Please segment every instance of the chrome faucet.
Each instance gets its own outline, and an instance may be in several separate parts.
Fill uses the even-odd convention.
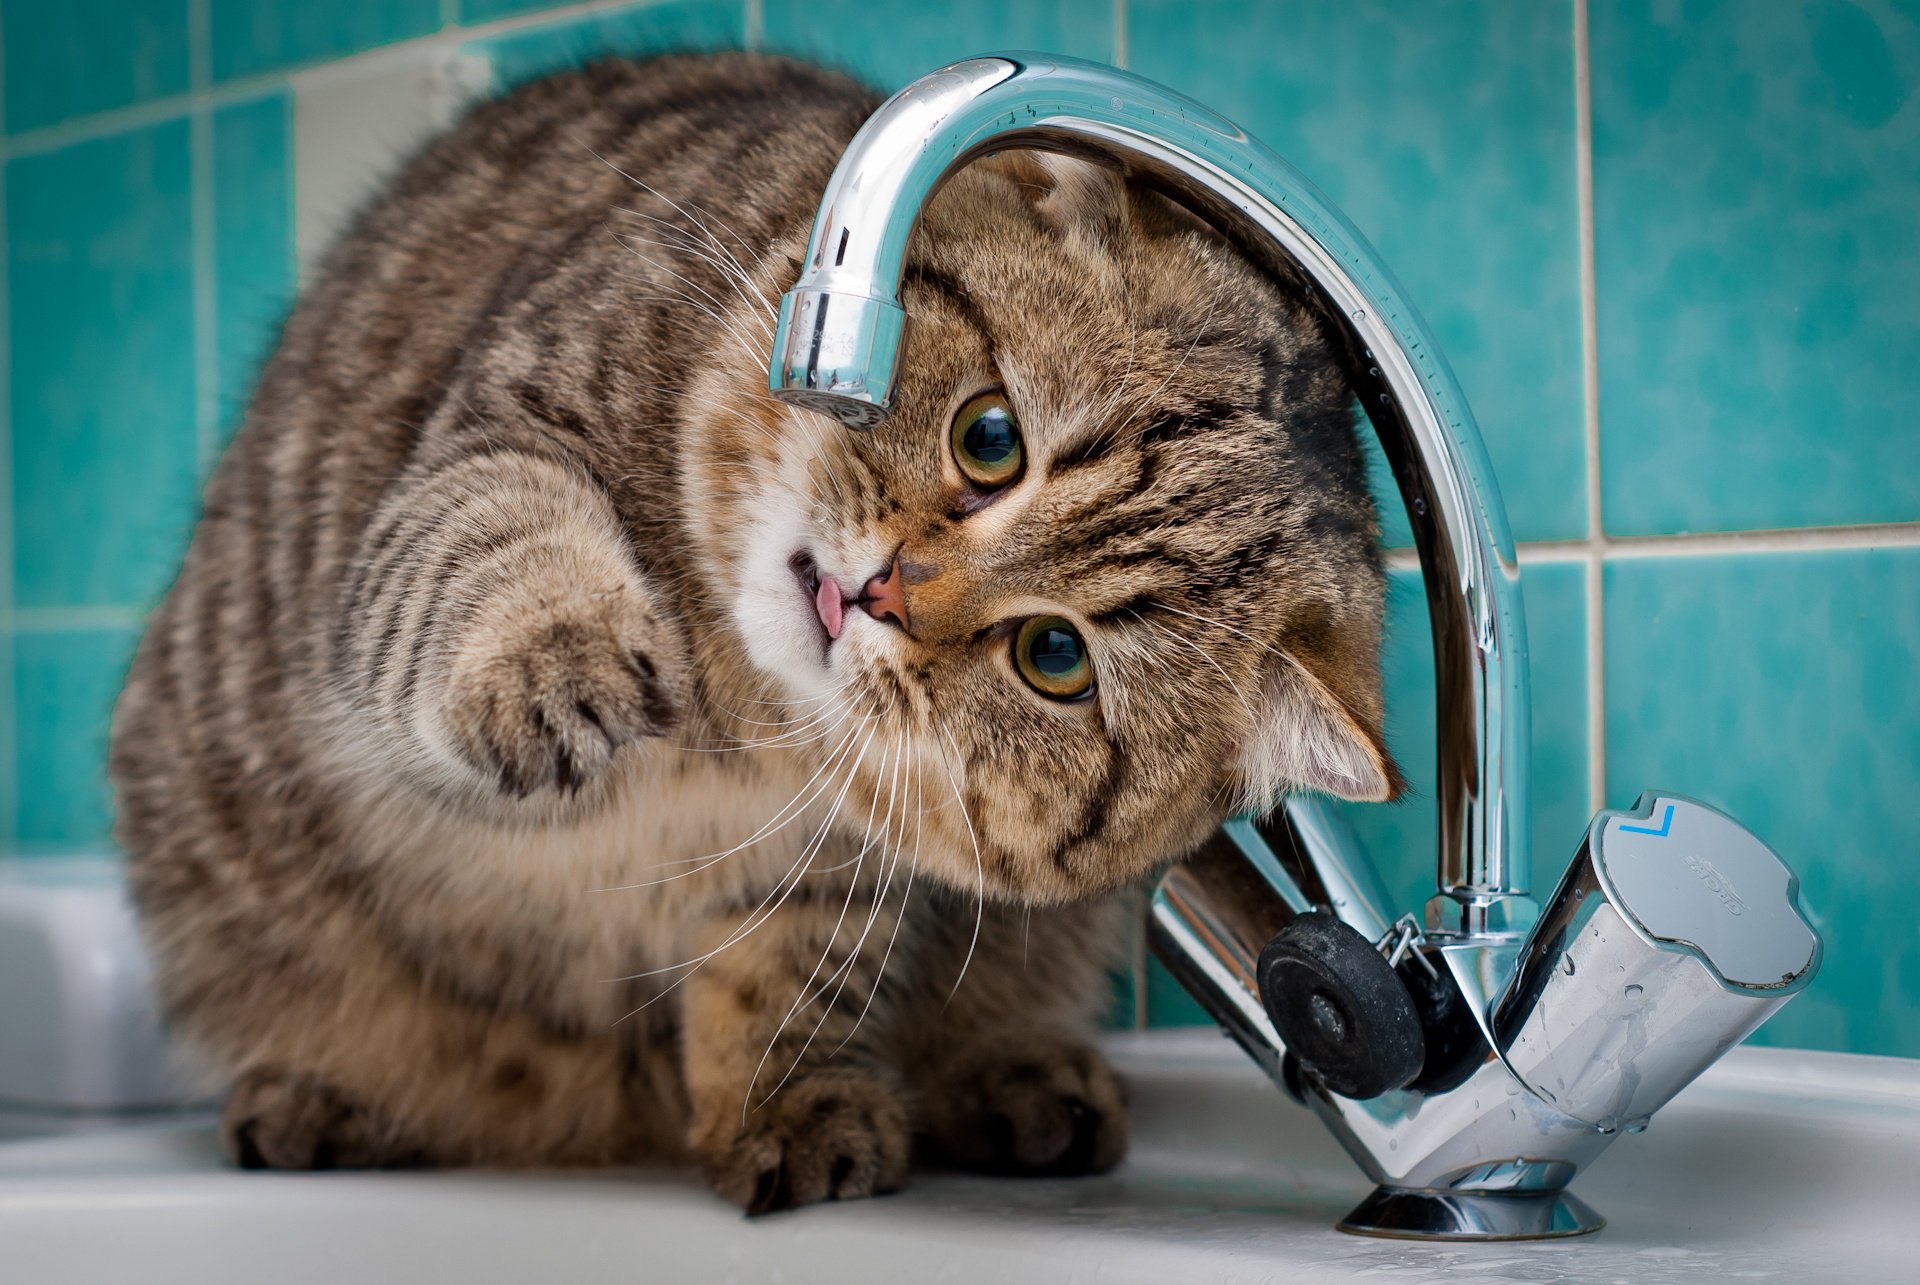
[[[1497,486],[1473,417],[1430,332],[1364,238],[1291,166],[1224,118],[1152,82],[1105,66],[1049,54],[1010,53],[959,61],[894,94],[857,133],[824,191],[800,279],[782,301],[769,374],[773,395],[867,429],[889,415],[905,316],[897,291],[917,215],[949,175],[975,158],[1012,147],[1064,152],[1123,170],[1191,209],[1315,308],[1336,340],[1356,393],[1381,440],[1409,513],[1427,587],[1437,670],[1439,836],[1436,891],[1422,917],[1396,916],[1353,832],[1323,801],[1296,795],[1271,817],[1235,819],[1164,877],[1153,895],[1148,938],[1158,958],[1280,1086],[1318,1113],[1377,1187],[1339,1226],[1354,1233],[1433,1239],[1531,1238],[1597,1231],[1604,1221],[1565,1188],[1580,1168],[1658,1109],[1813,978],[1822,943],[1798,906],[1798,879],[1758,839],[1714,808],[1669,791],[1644,793],[1632,812],[1601,811],[1544,908],[1528,892],[1529,706],[1526,636],[1517,562]]]

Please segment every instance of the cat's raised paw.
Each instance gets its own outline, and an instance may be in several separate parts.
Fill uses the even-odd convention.
[[[960,1063],[929,1096],[926,1132],[938,1157],[961,1167],[993,1173],[1044,1176],[1066,1176],[1105,1172],[1122,1160],[1129,1140],[1125,1086],[1101,1055],[1085,1045],[1041,1043],[1028,1048],[1004,1047]]]
[[[848,1199],[892,1193],[906,1184],[911,1137],[906,1112],[891,1088],[876,1078],[859,1072],[822,1072],[792,1081],[747,1115],[745,1126],[730,1140],[708,1150],[703,1162],[709,1183],[721,1196],[743,1207],[749,1216],[772,1213],[826,1200]]]
[[[507,793],[521,798],[543,788],[575,793],[604,770],[618,748],[639,739],[667,734],[682,721],[687,681],[683,666],[663,643],[666,635],[633,591],[567,595],[505,620],[475,622],[455,657],[444,718],[464,758]]]
[[[227,1160],[241,1168],[299,1170],[414,1167],[427,1163],[423,1155],[397,1141],[379,1118],[338,1091],[310,1077],[258,1067],[242,1075],[230,1093],[224,1109],[219,1134]]]

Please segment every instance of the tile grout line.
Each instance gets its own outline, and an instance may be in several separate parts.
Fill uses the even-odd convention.
[[[764,0],[744,0],[743,27],[743,42],[747,51],[758,51],[764,41],[765,9]]]
[[[139,627],[144,621],[146,612],[138,607],[119,605],[90,605],[15,609],[8,613],[4,621],[6,632],[12,635],[50,633],[89,630]]]
[[[1783,528],[1746,531],[1710,532],[1538,541],[1517,544],[1521,565],[1552,563],[1590,563],[1594,565],[1655,559],[1775,553],[1810,553],[1920,547],[1920,521],[1833,527]],[[1398,570],[1419,568],[1417,550],[1403,547],[1385,550],[1386,566]]]
[[[1115,67],[1125,70],[1128,66],[1130,53],[1129,40],[1128,8],[1127,0],[1112,0],[1111,15],[1113,30],[1113,62]]]
[[[427,50],[454,49],[467,42],[615,10],[663,4],[670,0],[578,0],[574,3],[469,25],[447,28],[343,55],[293,63],[283,67],[210,85],[198,93],[193,89],[120,108],[86,114],[10,136],[0,135],[0,158],[39,153],[177,118],[191,110],[200,98],[212,109],[287,89],[292,75],[300,73],[328,80],[337,75],[344,79],[362,74],[367,61],[405,60]]]
[[[1578,210],[1583,386],[1583,431],[1586,476],[1587,550],[1585,573],[1586,637],[1586,696],[1589,811],[1597,813],[1606,802],[1604,559],[1606,550],[1602,502],[1599,371],[1592,136],[1591,58],[1588,0],[1573,0],[1573,34],[1576,128],[1576,185]]]

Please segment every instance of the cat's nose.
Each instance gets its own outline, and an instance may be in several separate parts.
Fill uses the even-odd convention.
[[[911,633],[910,620],[899,556],[897,552],[885,571],[872,577],[867,581],[857,602],[875,621],[890,620],[905,632]]]

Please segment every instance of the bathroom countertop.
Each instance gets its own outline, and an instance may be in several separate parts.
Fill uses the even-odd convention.
[[[1123,1035],[1110,1047],[1135,1088],[1135,1150],[1117,1173],[1084,1180],[1003,1180],[921,1172],[904,1194],[747,1221],[685,1174],[239,1173],[223,1167],[205,1124],[143,1127],[0,1147],[0,1277],[10,1285],[138,1279],[147,1282],[462,1282],[809,1281],[1286,1282],[1590,1282],[1639,1285],[1728,1280],[1890,1282],[1911,1280],[1920,1234],[1912,1207],[1920,1179],[1920,1062],[1766,1049],[1738,1049],[1656,1117],[1647,1134],[1620,1140],[1573,1188],[1611,1222],[1596,1236],[1553,1242],[1438,1245],[1348,1237],[1330,1228],[1368,1187],[1320,1124],[1269,1086],[1245,1058],[1209,1031]]]

